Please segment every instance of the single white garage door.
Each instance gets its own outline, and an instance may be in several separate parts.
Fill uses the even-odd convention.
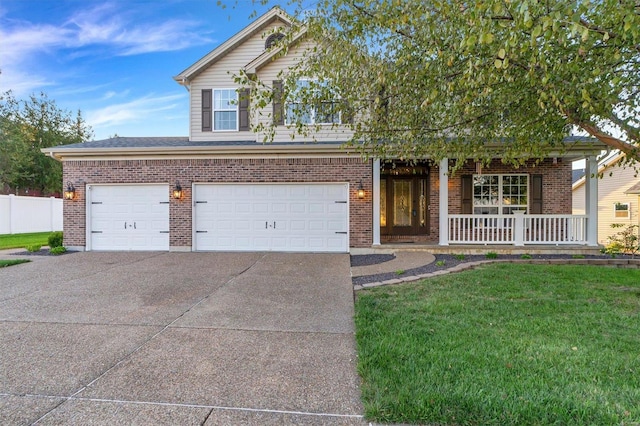
[[[193,189],[194,209],[194,250],[229,251],[280,251],[303,252],[348,252],[348,184],[195,184]]]
[[[169,186],[165,184],[159,185],[87,185],[87,239],[90,243],[88,250],[149,251],[169,251]]]

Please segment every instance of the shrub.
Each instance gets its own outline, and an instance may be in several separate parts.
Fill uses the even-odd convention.
[[[59,255],[64,253],[67,251],[66,247],[62,246],[58,246],[56,247],[50,248],[49,253],[55,255]]]
[[[630,225],[615,223],[610,226],[615,229],[620,228],[625,228],[608,238],[608,243],[605,248],[605,252],[613,257],[617,254],[629,254],[633,257],[640,252],[640,247],[638,233],[639,226],[634,224]]]
[[[523,254],[519,257],[522,259],[532,259],[532,256],[529,254]]]
[[[32,244],[34,245],[28,245],[26,248],[27,251],[32,252],[36,252],[40,251],[42,246],[37,244]]]
[[[395,272],[396,275],[401,275],[405,273],[405,270],[401,269],[397,270]]]
[[[51,233],[48,238],[48,244],[50,248],[54,248],[63,246],[63,232],[61,231],[57,231]]]
[[[440,260],[436,262],[436,266],[441,267],[445,266],[446,262],[444,260]]]
[[[489,252],[485,255],[487,259],[494,259],[498,258],[498,254],[494,252]]]
[[[576,254],[572,255],[572,258],[575,259],[584,259],[585,257],[585,255],[579,254]]]
[[[454,258],[461,261],[465,259],[465,255],[463,254],[456,254],[455,253]]]

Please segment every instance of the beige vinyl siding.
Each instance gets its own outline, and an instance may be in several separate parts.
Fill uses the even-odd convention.
[[[640,181],[640,177],[634,177],[635,172],[633,168],[623,168],[616,166],[612,166],[605,170],[602,178],[598,180],[598,242],[601,244],[606,244],[608,237],[620,231],[611,227],[612,223],[631,224],[640,224],[640,217],[638,213],[639,203],[639,198],[638,194],[625,194],[625,191],[635,184]],[[585,214],[585,194],[586,186],[583,184],[573,190],[572,203],[573,214]],[[616,218],[614,215],[614,204],[617,202],[630,204],[630,218]]]
[[[307,138],[295,133],[295,126],[280,125],[276,130],[274,142],[309,141],[348,141],[351,137],[353,133],[344,126],[321,125],[319,131],[315,132],[315,125],[310,128],[314,130]],[[259,70],[257,74],[259,79],[270,87],[273,81],[283,79],[279,74],[281,70],[293,67],[301,57],[305,49],[311,47],[310,43],[303,42],[288,50],[287,55],[281,57]],[[269,124],[272,119],[272,107],[270,104],[259,118],[265,125]],[[257,139],[261,142],[264,138],[264,134],[258,134]]]
[[[222,132],[202,132],[201,121],[202,104],[201,91],[205,89],[227,89],[240,87],[233,81],[233,75],[238,73],[246,65],[258,56],[263,53],[266,39],[274,29],[282,27],[281,23],[275,22],[262,32],[256,34],[234,49],[195,78],[190,84],[190,140],[195,141],[223,140],[227,141],[238,140],[256,140],[256,135],[251,132],[226,131]]]

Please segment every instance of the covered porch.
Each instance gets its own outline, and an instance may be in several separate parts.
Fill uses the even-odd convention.
[[[450,178],[449,173],[449,160],[445,159],[429,167],[419,166],[412,177],[390,176],[378,159],[373,165],[373,248],[428,249],[435,252],[438,246],[446,252],[465,253],[493,251],[515,253],[515,249],[522,248],[524,253],[543,252],[557,252],[561,248],[575,254],[594,254],[599,248],[597,240],[598,209],[597,160],[603,146],[597,143],[582,148],[579,152],[572,151],[547,158],[545,166],[525,168],[518,170],[503,168],[483,171],[479,165],[475,165],[475,170],[466,169],[466,175]],[[586,160],[586,210],[584,215],[571,215],[571,162],[580,159]],[[407,204],[406,215],[402,217],[404,205]],[[391,203],[400,205],[395,207]]]

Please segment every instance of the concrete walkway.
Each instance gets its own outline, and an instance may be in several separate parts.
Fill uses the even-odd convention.
[[[0,424],[208,424],[322,424],[355,425],[364,424],[357,377],[353,317],[353,296],[348,255],[256,253],[95,253],[36,258],[30,263],[0,269]]]

